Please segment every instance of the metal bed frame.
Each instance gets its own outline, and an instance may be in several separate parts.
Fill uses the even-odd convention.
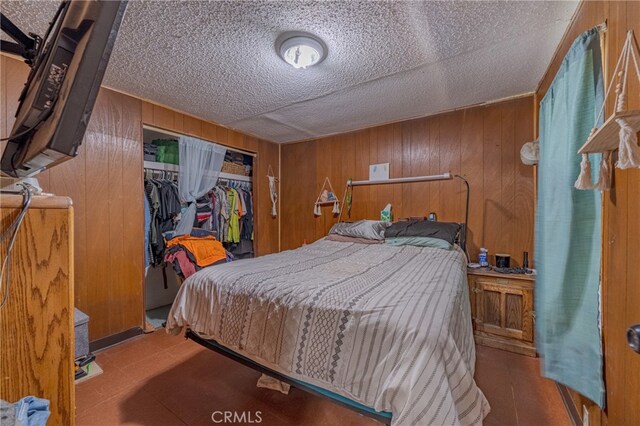
[[[391,424],[392,414],[388,412],[378,412],[371,408],[335,393],[305,382],[291,378],[257,363],[252,360],[229,349],[215,341],[204,339],[188,328],[184,337],[190,339],[206,348],[216,352],[250,368],[314,395],[326,398],[342,406],[383,423],[387,425]],[[470,189],[468,181],[462,176],[448,172],[440,175],[424,176],[392,179],[381,181],[355,181],[348,179],[347,188],[355,186],[388,184],[399,183],[432,181],[449,180],[456,178],[462,180],[465,185],[466,195],[465,221],[462,225],[462,229],[458,238],[458,242],[466,254],[466,247],[468,227]],[[338,220],[341,222],[342,210]]]
[[[317,396],[323,397],[328,399],[335,403],[352,410],[360,414],[374,419],[386,425],[390,425],[392,416],[390,412],[378,412],[371,408],[335,393],[305,382],[291,378],[259,364],[254,361],[223,346],[215,341],[202,338],[190,329],[185,332],[185,338],[193,341],[208,349],[227,357],[241,364],[302,390]]]

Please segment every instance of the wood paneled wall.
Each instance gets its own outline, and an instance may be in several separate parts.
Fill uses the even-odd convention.
[[[73,200],[75,212],[75,305],[90,316],[90,337],[92,341],[142,326],[144,308],[143,289],[144,265],[143,172],[142,125],[146,124],[199,137],[257,153],[254,192],[257,253],[261,255],[278,251],[278,219],[271,219],[269,193],[266,172],[269,163],[279,174],[279,147],[275,144],[244,135],[217,125],[155,105],[127,95],[103,88],[100,92],[83,144],[77,157],[37,176],[45,192],[68,196]],[[18,60],[0,55],[0,105],[2,109],[0,129],[3,138],[13,125],[18,96],[26,79],[28,68]]]
[[[141,326],[143,309],[144,243],[142,189],[142,145],[141,100],[105,89],[101,89],[81,148],[77,157],[40,174],[37,177],[44,191],[70,197],[73,201],[75,213],[75,306],[90,316],[89,331],[90,339],[95,340]],[[2,56],[2,100],[8,106],[3,112],[2,134],[6,135],[13,125],[18,96],[28,72],[28,67],[15,59]]]
[[[533,259],[533,169],[521,163],[519,153],[521,145],[533,139],[533,96],[377,127],[307,142],[282,145],[282,208],[284,220],[295,225],[282,227],[282,249],[290,249],[323,237],[337,220],[331,213],[331,207],[323,207],[323,216],[313,217],[313,205],[327,175],[341,200],[348,177],[357,180],[368,179],[369,164],[390,162],[390,178],[439,174],[447,171],[463,175],[469,182],[471,190],[469,217],[469,249],[471,257],[476,260],[479,247],[487,247],[492,255],[498,252],[510,253],[515,264],[521,264],[523,251],[528,251]],[[441,221],[464,221],[465,191],[461,180],[354,187],[351,219],[378,219],[380,210],[388,203],[392,203],[395,218],[426,215],[433,210]]]
[[[640,170],[614,170],[614,188],[603,196],[603,333],[605,364],[605,384],[607,392],[607,407],[604,413],[583,397],[574,392],[574,399],[582,415],[582,403],[590,407],[590,424],[632,425],[640,423],[640,355],[633,353],[626,343],[626,330],[631,324],[640,323],[640,273],[638,267],[640,263],[640,176]],[[635,30],[636,41],[640,41],[640,1],[623,2],[609,1],[583,1],[536,94],[536,99],[541,100],[548,89],[564,57],[575,38],[580,34],[596,25],[606,21],[609,27],[605,35],[604,65],[607,82],[613,71],[628,30]],[[629,79],[628,97],[630,109],[640,109],[640,89],[637,78],[633,77]],[[613,110],[613,97],[607,104],[607,115]]]

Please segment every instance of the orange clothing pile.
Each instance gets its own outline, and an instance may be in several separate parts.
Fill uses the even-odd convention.
[[[181,245],[189,251],[194,257],[197,265],[201,267],[206,267],[220,260],[226,259],[226,252],[221,242],[219,242],[214,236],[196,237],[189,235],[182,235],[173,238],[166,243],[167,249],[177,245]]]

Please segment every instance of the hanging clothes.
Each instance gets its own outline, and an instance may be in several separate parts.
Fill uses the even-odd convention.
[[[208,230],[212,230],[211,220],[212,216],[212,210],[211,197],[207,194],[196,201],[196,217],[194,221],[194,228],[199,228]]]
[[[181,211],[181,206],[178,195],[178,189],[174,181],[165,179],[145,178],[145,193],[149,203],[150,213],[150,226],[148,238],[148,249],[150,256],[150,264],[156,266],[162,263],[165,245],[164,242],[163,233],[174,230],[176,221]]]
[[[229,226],[228,238],[226,240],[227,242],[236,243],[240,243],[240,230],[239,215],[241,211],[241,207],[239,207],[239,203],[238,192],[232,188],[227,189],[227,194],[229,199],[229,203],[231,207],[230,213]]]
[[[231,207],[227,191],[222,186],[218,186],[214,189],[216,196],[215,198],[216,204],[213,211],[218,210],[217,220],[218,222],[218,237],[220,241],[227,241],[228,235],[229,222],[231,217]]]
[[[150,246],[151,220],[151,213],[149,200],[145,193],[144,200],[144,217],[145,247],[145,257],[144,255],[145,263],[145,267],[149,266],[151,262],[151,256],[149,248]]]
[[[243,200],[246,208],[245,213],[241,220],[241,231],[240,240],[253,240],[253,208],[252,197],[251,192],[240,188],[239,193]]]

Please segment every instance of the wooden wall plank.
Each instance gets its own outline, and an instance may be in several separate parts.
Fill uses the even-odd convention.
[[[175,112],[167,108],[153,104],[153,124],[158,127],[164,129],[175,129],[175,122],[174,120]]]
[[[464,118],[464,111],[457,111],[441,116],[439,137],[440,145],[440,171],[435,173],[437,174],[448,172],[455,174],[460,174],[461,154],[461,130],[463,126]],[[462,192],[462,182],[456,179],[451,181],[444,181],[440,183],[440,198],[441,207],[439,215],[441,220],[454,221],[462,222],[464,219],[463,209],[460,196]]]
[[[203,121],[197,119],[191,116],[185,115],[183,121],[183,128],[185,134],[198,137],[202,137],[202,127]],[[143,118],[143,123],[148,123]]]
[[[153,117],[153,113],[154,105],[151,103],[143,101],[141,104],[142,114],[142,120],[144,123],[153,124],[154,122]]]
[[[483,129],[483,118],[482,109],[475,108],[465,111],[463,127],[461,137],[461,166],[462,174],[470,184],[469,211],[469,226],[467,247],[469,255],[472,259],[477,259],[480,247],[483,240],[483,215],[477,214],[484,209],[484,173],[483,150],[484,136]]]
[[[517,221],[512,237],[517,247],[529,247],[529,267],[534,267],[534,233],[530,231],[534,229],[535,215],[535,198],[530,197],[534,190],[534,184],[533,167],[521,163],[519,153],[522,145],[532,140],[533,117],[531,113],[533,99],[526,98],[517,101],[515,119],[515,143],[514,147],[515,165],[515,179],[514,210]],[[512,253],[518,266],[522,264],[522,253]]]
[[[532,172],[520,169],[518,153],[523,143],[532,140],[532,96],[522,100],[386,125],[312,141],[282,145],[283,189],[283,220],[296,220],[298,225],[292,229],[282,228],[282,248],[294,248],[322,237],[336,220],[327,206],[319,218],[313,218],[312,207],[326,175],[330,178],[336,191],[342,196],[344,182],[349,176],[357,180],[368,179],[368,164],[390,162],[392,177],[438,174],[448,171],[465,174],[471,185],[470,227],[471,253],[476,256],[478,247],[487,244],[490,252],[505,251],[514,255],[514,262],[518,264],[523,251],[533,251],[533,184],[521,181],[532,178]],[[388,202],[392,203],[395,217],[423,216],[430,211],[436,212],[440,220],[460,221],[464,219],[465,193],[461,180],[453,181],[354,187],[351,219],[377,219],[381,208]],[[528,113],[524,124],[516,123],[516,118]],[[515,213],[516,206],[524,208],[526,217]],[[506,225],[506,236],[500,233]],[[503,176],[502,162],[507,173]]]
[[[3,117],[3,127],[7,126],[2,133],[3,137],[8,136],[15,122],[15,114],[19,104],[19,96],[24,86],[29,71],[29,67],[21,61],[2,55],[3,62],[2,65],[2,84],[6,87],[1,90],[3,99],[3,110],[0,112]],[[6,142],[0,142],[0,148],[3,152]]]
[[[501,158],[502,130],[501,121],[502,117],[500,105],[493,105],[488,107],[484,116],[483,129],[483,161],[484,165],[483,182],[484,193],[483,206],[483,239],[480,246],[488,248],[491,260],[497,251],[507,251],[504,247],[500,246],[500,242],[503,224],[508,220],[501,205],[501,179],[502,171]]]
[[[284,146],[282,150],[281,164],[282,182],[281,187],[282,217],[283,225],[281,229],[281,249],[286,250],[300,246],[304,241],[312,241],[315,235],[315,223],[313,215],[313,204],[317,196],[317,183],[315,156],[315,145],[310,143],[297,143],[286,145],[287,155],[284,155]]]
[[[110,284],[107,285],[109,296],[108,300],[118,300],[123,290],[123,286],[129,285],[124,280],[123,268],[124,240],[124,199],[123,188],[126,184],[123,180],[123,169],[122,171],[124,137],[122,137],[122,111],[109,95],[104,107],[107,119],[103,122],[107,129],[113,128],[118,130],[113,132],[99,129],[108,140],[102,140],[108,152],[106,197],[108,201],[107,208],[109,219],[107,230],[107,236],[109,248],[109,257],[104,260],[109,269]],[[109,330],[124,330],[124,318],[120,315],[109,315]]]
[[[628,181],[628,190],[627,209],[628,227],[626,231],[628,236],[626,252],[628,257],[626,268],[627,275],[626,302],[627,315],[622,326],[629,326],[633,324],[640,324],[640,273],[638,269],[640,262],[640,169],[626,170]],[[640,355],[634,353],[627,348],[625,355],[625,369],[628,373],[626,380],[626,388],[624,392],[628,392],[633,399],[625,405],[625,420],[629,425],[633,422],[640,422]],[[640,2],[626,2],[626,15],[627,23],[624,30],[634,29],[635,33],[635,42],[640,46]],[[640,109],[640,82],[636,79],[629,78],[629,109]],[[612,275],[610,283],[614,283],[617,277]]]
[[[628,374],[624,360],[627,349],[625,337],[621,329],[626,317],[626,291],[628,283],[626,270],[627,224],[627,198],[628,174],[614,169],[613,188],[605,195],[603,205],[607,222],[604,226],[603,238],[610,244],[603,244],[604,275],[603,289],[604,299],[604,349],[607,396],[606,419],[610,424],[625,424],[625,406],[628,402],[625,390],[625,381]],[[626,4],[613,2],[609,6],[608,23],[609,27],[606,37],[607,74],[609,78],[615,67],[615,62],[623,44],[626,31]],[[594,12],[585,4],[585,19],[594,19]],[[606,113],[610,113],[614,107],[613,98],[606,103]],[[615,281],[610,280],[611,274],[615,276]]]
[[[497,250],[503,251],[502,247],[507,247],[510,241],[514,236],[518,226],[517,219],[517,213],[515,210],[515,152],[516,148],[515,139],[515,115],[517,108],[517,101],[511,101],[501,105],[501,134],[500,157],[501,170],[500,179],[500,204],[505,220],[501,223],[502,227],[497,236]],[[520,257],[520,253],[510,253],[513,257],[513,262],[517,261]],[[517,161],[520,162],[519,155]]]
[[[136,189],[144,186],[143,180],[142,129],[141,102],[134,98],[122,95],[113,101],[122,104],[122,112],[131,119],[122,121],[121,127],[123,158],[121,170],[123,176],[122,180],[124,232],[123,236],[122,265],[122,272],[123,278],[121,292],[127,294],[126,298],[119,297],[125,310],[129,313],[121,329],[125,330],[142,324],[144,305],[143,295],[144,283],[144,253],[146,249],[144,245],[144,210],[143,195]]]
[[[442,173],[442,170],[440,162],[440,151],[441,147],[440,142],[440,117],[429,118],[429,138],[430,142],[429,159],[429,171],[428,175],[433,175]],[[430,197],[427,210],[442,214],[441,213],[440,195],[442,182],[433,182],[427,184],[430,188]],[[442,216],[438,220],[445,220]]]
[[[369,164],[375,163],[371,161],[370,152],[370,141],[371,129],[365,129],[355,133],[353,139],[355,155],[355,165],[353,172],[350,176],[354,180],[367,180],[369,176]],[[372,187],[364,186],[352,192],[352,196],[351,215],[344,216],[346,221],[353,218],[374,217],[373,212],[369,212],[370,204],[362,201],[370,199]],[[282,146],[282,158],[286,158],[286,146]]]
[[[278,217],[271,217],[271,203],[267,175],[269,164],[276,176],[280,179],[279,165],[279,148],[276,144],[262,140],[255,139],[258,146],[259,154],[257,158],[257,166],[254,172],[254,202],[255,206],[254,211],[255,223],[257,227],[257,254],[260,255],[279,252],[278,244],[279,238],[278,231]],[[278,216],[280,216],[280,201],[277,205],[278,209]]]
[[[330,168],[331,160],[327,157],[330,152],[331,148],[320,151],[317,143],[313,143],[309,149],[313,151],[313,155],[311,158],[315,159],[316,163],[314,170],[316,173],[315,179],[313,181],[315,188],[312,194],[306,194],[312,202],[306,204],[307,210],[313,207],[313,204],[316,200],[324,183],[325,179],[330,172]],[[321,206],[320,209],[322,214],[320,216],[314,217],[314,225],[315,231],[313,235],[321,234],[325,232],[325,223],[327,219],[327,215],[331,215],[331,212],[328,206]],[[331,144],[332,139],[330,136],[327,140],[327,144]],[[307,235],[305,235],[305,240],[308,242],[314,241],[309,239]]]
[[[88,314],[92,319],[89,323],[89,331],[91,340],[110,335],[112,321],[111,317],[110,306],[115,300],[112,293],[111,268],[110,260],[111,252],[109,233],[110,220],[109,199],[110,186],[108,181],[109,173],[109,144],[113,142],[106,130],[110,121],[108,117],[108,104],[103,96],[99,96],[83,144],[86,157],[86,188],[85,192],[86,208],[85,213],[87,218],[84,231],[77,228],[77,232],[85,232],[86,238],[86,249],[84,253],[76,252],[78,260],[82,256],[84,260],[88,262],[83,281],[76,279],[76,286],[80,288],[87,287],[85,304],[78,304],[78,308]],[[50,173],[57,173],[58,168],[53,168]],[[74,159],[65,164],[75,163]],[[61,191],[55,191],[59,196]]]
[[[227,143],[226,139],[221,139],[223,138],[218,137],[217,128],[213,123],[203,122],[202,127],[202,135],[201,137],[207,140],[213,141],[221,143]]]

